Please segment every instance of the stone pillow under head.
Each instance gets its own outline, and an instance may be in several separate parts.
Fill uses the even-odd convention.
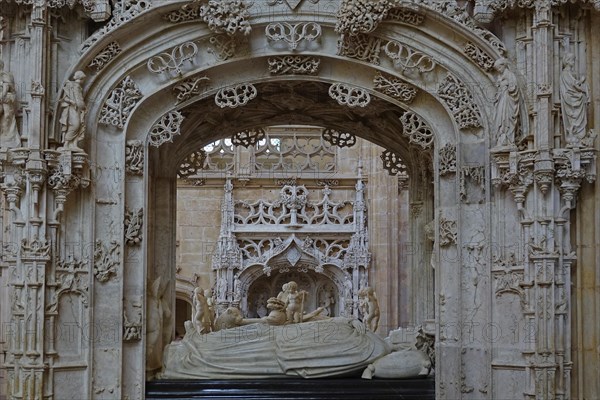
[[[373,363],[368,365],[362,374],[362,378],[367,379],[377,378],[392,379],[406,378],[425,377],[429,374],[431,367],[431,362],[428,356],[422,351],[414,349],[397,351],[380,358]]]

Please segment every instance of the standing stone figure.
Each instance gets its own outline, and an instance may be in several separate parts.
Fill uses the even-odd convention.
[[[147,320],[146,343],[146,369],[149,375],[151,375],[162,367],[163,348],[171,341],[169,339],[171,335],[169,329],[164,329],[171,317],[171,314],[165,294],[166,285],[161,291],[161,279],[159,276],[150,286],[147,298]]]
[[[63,95],[60,101],[60,105],[61,109],[59,122],[61,126],[62,140],[64,149],[69,149],[80,150],[77,143],[84,139],[85,131],[85,117],[87,112],[81,84],[86,75],[81,70],[74,73],[72,81],[68,80],[65,84],[63,90]]]
[[[587,133],[587,105],[590,101],[588,87],[585,81],[585,77],[578,78],[574,75],[573,70],[575,59],[573,54],[567,53],[563,60],[563,69],[560,78],[560,89],[561,111],[565,135],[566,144],[578,146]]]
[[[494,121],[494,125],[497,133],[497,146],[507,146],[514,145],[515,139],[519,124],[519,93],[517,79],[514,73],[509,70],[508,65],[508,60],[504,58],[500,58],[494,63],[494,67],[500,74],[497,79],[497,92],[495,102],[496,113]]]
[[[358,293],[359,299],[359,304],[360,310],[363,316],[363,321],[369,330],[373,332],[377,330],[379,322],[380,316],[380,311],[377,298],[376,298],[374,289],[370,287],[366,287],[361,289]]]
[[[197,332],[200,334],[206,334],[211,332],[212,328],[212,323],[210,313],[209,306],[203,292],[202,288],[198,287],[194,289],[192,298],[193,302],[193,322]]]
[[[13,75],[9,72],[4,71],[4,62],[0,60],[0,147],[5,148],[14,148],[20,146],[20,136],[17,127],[15,114],[16,106],[16,95]]]

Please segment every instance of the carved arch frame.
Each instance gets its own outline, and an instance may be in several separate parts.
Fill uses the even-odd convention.
[[[473,204],[462,204],[455,180],[439,174],[439,160],[436,152],[433,159],[436,232],[446,231],[447,226],[439,227],[444,220],[454,222],[449,241],[436,241],[434,252],[439,264],[435,270],[437,339],[436,347],[440,354],[437,363],[437,392],[452,398],[460,398],[460,385],[451,383],[440,389],[439,381],[453,382],[457,371],[470,359],[483,361],[490,368],[485,372],[491,376],[491,344],[482,341],[479,346],[482,351],[462,354],[462,341],[445,335],[444,328],[450,324],[462,324],[469,292],[463,286],[460,270],[465,246],[474,240],[471,226],[491,226],[489,167],[490,132],[492,113],[490,89],[495,87],[493,76],[484,71],[462,52],[464,41],[470,41],[498,59],[501,55],[484,40],[453,20],[425,8],[419,10],[429,20],[423,26],[413,26],[397,23],[381,24],[379,35],[410,42],[412,46],[432,56],[446,69],[463,81],[473,94],[473,99],[481,111],[483,127],[478,136],[461,132],[435,91],[438,82],[406,76],[400,77],[420,90],[416,101],[408,105],[374,91],[371,79],[378,70],[395,77],[399,75],[391,63],[376,65],[336,55],[337,35],[333,31],[336,22],[335,11],[304,15],[323,26],[320,49],[310,51],[311,56],[321,57],[321,70],[317,76],[268,76],[266,56],[288,54],[268,46],[266,37],[260,35],[266,23],[276,20],[285,21],[287,15],[274,15],[266,10],[260,15],[252,13],[250,22],[254,28],[251,39],[265,45],[253,47],[244,57],[221,61],[213,59],[201,47],[199,52],[203,57],[198,66],[193,64],[180,75],[156,75],[146,68],[147,58],[167,51],[174,46],[214,35],[203,23],[196,21],[171,25],[160,18],[186,2],[178,1],[155,7],[119,27],[93,45],[69,71],[68,76],[88,65],[97,52],[113,40],[122,41],[122,52],[101,71],[87,79],[84,89],[89,105],[87,121],[88,141],[85,145],[96,170],[125,164],[125,145],[128,140],[142,140],[145,145],[144,175],[126,175],[118,183],[99,175],[91,190],[84,212],[93,219],[84,233],[88,240],[118,240],[122,243],[121,270],[116,278],[101,286],[95,281],[92,290],[93,323],[104,310],[120,317],[123,306],[114,307],[114,296],[125,297],[125,289],[135,288],[146,294],[146,283],[158,276],[171,277],[170,304],[175,302],[174,233],[175,166],[169,163],[171,153],[166,150],[149,148],[147,136],[159,116],[205,98],[214,96],[219,88],[237,83],[300,80],[347,83],[365,89],[372,95],[418,114],[428,123],[435,135],[434,142],[436,150],[448,145],[456,147],[456,168],[477,163],[486,166],[485,201]],[[119,397],[135,395],[134,381],[144,374],[145,335],[140,342],[126,345],[120,344],[115,351],[105,352],[101,344],[92,344],[90,357],[99,365],[117,363],[119,368],[91,371],[90,376],[97,387],[117,381],[125,382]],[[132,110],[123,130],[98,124],[103,104],[109,92],[128,75],[139,85],[143,97]],[[138,250],[127,246],[118,227],[105,225],[106,218],[121,221],[126,208],[145,208],[143,240]],[[179,104],[171,91],[174,85],[186,78],[200,73],[214,75],[205,93]],[[470,321],[484,324],[491,320],[490,303]],[[364,137],[406,155],[407,148],[374,137]],[[480,296],[489,296],[492,290],[489,279],[479,285]],[[490,249],[486,248],[484,259],[491,265]],[[198,142],[208,142],[211,138],[197,138]],[[108,196],[113,202],[98,202]],[[439,43],[438,37],[446,38],[444,43]]]

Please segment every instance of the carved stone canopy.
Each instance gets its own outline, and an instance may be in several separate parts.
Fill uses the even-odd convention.
[[[328,95],[328,91],[331,85],[312,81],[286,81],[256,84],[257,97],[243,107],[223,110],[215,104],[212,98],[200,100],[185,107],[184,112],[187,116],[181,127],[181,136],[175,139],[174,147],[179,154],[179,146],[182,153],[189,152],[190,147],[198,148],[224,136],[231,136],[242,130],[275,125],[305,125],[320,126],[365,137],[379,145],[394,150],[405,159],[409,160],[409,142],[407,138],[399,137],[398,133],[404,131],[400,118],[406,111],[374,95],[366,107],[349,107],[340,105]]]

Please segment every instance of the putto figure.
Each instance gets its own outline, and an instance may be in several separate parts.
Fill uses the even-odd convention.
[[[85,117],[87,112],[81,84],[86,75],[81,71],[76,71],[73,76],[73,80],[68,80],[65,84],[63,90],[63,95],[60,101],[60,105],[61,109],[59,122],[61,126],[62,140],[64,149],[80,150],[77,144],[84,139],[85,133]]]
[[[0,60],[0,147],[5,148],[12,148],[20,146],[20,136],[17,127],[15,114],[16,112],[16,95],[13,76],[10,72],[4,71],[4,62]]]
[[[509,146],[514,145],[516,135],[519,125],[519,94],[516,75],[508,69],[508,60],[504,58],[500,58],[494,63],[494,67],[500,74],[497,79],[497,92],[495,101],[496,113],[494,123],[497,135],[497,146]]]

